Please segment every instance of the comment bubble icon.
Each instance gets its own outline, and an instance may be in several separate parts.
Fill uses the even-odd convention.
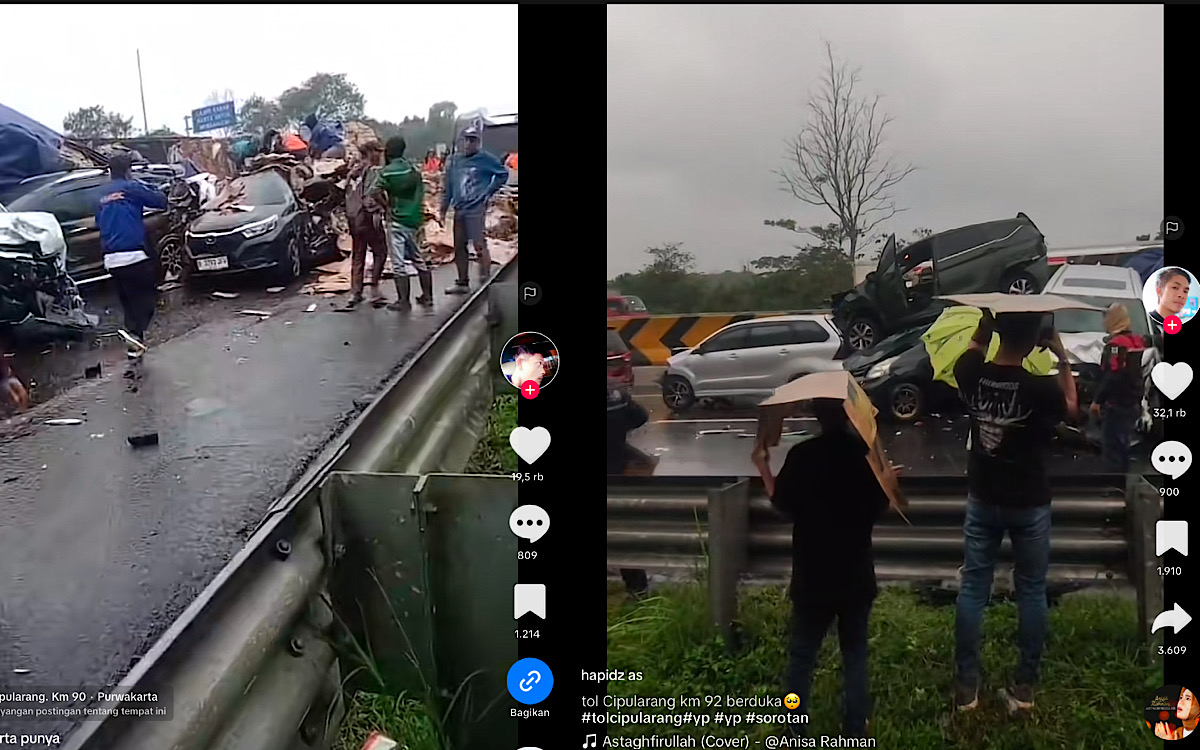
[[[509,519],[510,529],[516,536],[527,539],[531,542],[536,542],[548,531],[550,520],[548,513],[541,507],[534,505],[522,505],[512,512]]]
[[[1177,479],[1189,469],[1192,461],[1192,454],[1186,445],[1178,441],[1167,441],[1158,445],[1154,450],[1151,456],[1152,466],[1161,473],[1169,476],[1173,479]]]

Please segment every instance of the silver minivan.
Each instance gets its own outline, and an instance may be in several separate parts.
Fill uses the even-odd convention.
[[[828,315],[796,315],[754,319],[732,324],[721,329],[693,348],[684,350],[670,357],[661,381],[664,403],[674,411],[685,410],[702,398],[766,398],[777,388],[802,375],[829,370],[840,370],[839,354],[844,352],[842,337]]]

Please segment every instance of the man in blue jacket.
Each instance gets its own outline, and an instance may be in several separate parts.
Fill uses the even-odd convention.
[[[96,219],[104,255],[105,268],[114,280],[124,317],[126,339],[131,359],[139,357],[146,351],[145,335],[155,312],[157,301],[157,263],[147,252],[143,212],[147,208],[167,209],[168,203],[166,195],[131,178],[132,159],[126,154],[117,154],[109,160],[111,180],[99,203]]]
[[[454,259],[457,271],[457,279],[454,285],[446,290],[446,294],[466,294],[469,290],[469,242],[474,247],[480,267],[479,278],[482,284],[490,275],[491,260],[487,248],[484,232],[485,216],[488,200],[506,184],[509,170],[494,156],[481,150],[480,132],[472,127],[462,131],[462,151],[452,156],[447,166],[439,222],[444,224],[448,208],[454,208],[453,230],[454,244]]]

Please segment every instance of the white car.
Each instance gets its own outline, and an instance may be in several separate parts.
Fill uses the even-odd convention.
[[[661,380],[664,403],[674,411],[685,410],[702,398],[766,398],[780,386],[802,375],[823,371],[842,369],[837,357],[843,349],[843,339],[828,315],[797,315],[754,319],[731,324],[714,333],[697,346],[677,353],[668,359],[667,368]]]
[[[1070,264],[1061,266],[1052,276],[1042,291],[1046,294],[1077,296],[1097,296],[1137,300],[1140,308],[1144,313],[1144,306],[1140,304],[1143,285],[1137,272],[1132,269],[1118,266]],[[1135,314],[1136,310],[1130,309],[1130,315]]]

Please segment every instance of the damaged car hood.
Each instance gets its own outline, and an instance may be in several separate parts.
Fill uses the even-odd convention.
[[[250,206],[239,204],[236,209],[209,210],[195,219],[188,228],[192,234],[201,234],[217,232],[233,232],[246,225],[282,214],[286,207],[282,205],[266,205]]]
[[[14,258],[19,257],[57,258],[60,265],[65,269],[67,246],[60,226],[53,214],[42,212],[14,212],[0,211],[0,257]]]

